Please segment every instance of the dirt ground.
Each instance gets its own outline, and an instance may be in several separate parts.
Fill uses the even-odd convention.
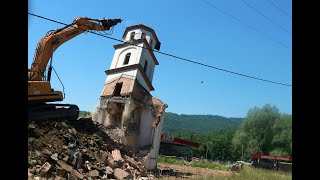
[[[216,170],[205,168],[197,167],[193,167],[185,165],[179,165],[171,164],[160,162],[157,163],[157,164],[159,171],[160,177],[164,179],[172,179],[191,178],[200,178],[198,177],[204,178],[208,176],[223,176],[230,175],[233,173],[229,171],[217,170]]]

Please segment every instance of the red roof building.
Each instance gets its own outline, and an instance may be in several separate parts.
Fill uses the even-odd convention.
[[[197,148],[201,145],[199,143],[188,141],[183,139],[177,138],[163,134],[161,134],[161,140],[159,154],[173,156],[186,157],[190,157],[192,148]]]

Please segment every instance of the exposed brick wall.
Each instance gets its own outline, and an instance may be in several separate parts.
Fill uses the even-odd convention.
[[[141,86],[138,80],[134,80],[129,78],[123,77],[121,77],[117,79],[104,85],[103,91],[101,95],[103,97],[112,97],[117,83],[123,83],[121,90],[121,96],[127,96],[131,95],[132,98],[137,101],[141,103],[146,105],[149,104],[149,105],[152,104],[152,98],[151,94],[144,89],[143,86]],[[133,83],[133,87],[131,90],[132,85]]]
[[[113,95],[114,91],[115,88],[117,83],[123,83],[120,94],[123,96],[130,95],[131,92],[132,94],[132,90],[131,88],[134,81],[135,80],[124,77],[120,77],[120,78],[104,85],[104,88],[102,93],[101,96],[106,97],[111,97]]]

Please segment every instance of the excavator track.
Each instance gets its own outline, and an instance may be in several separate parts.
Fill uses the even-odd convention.
[[[77,105],[69,104],[52,104],[42,103],[40,104],[29,104],[28,113],[28,120],[29,122],[34,121],[43,121],[47,120],[54,121],[64,121],[66,120],[70,121],[75,120],[78,118],[79,114],[79,109]]]

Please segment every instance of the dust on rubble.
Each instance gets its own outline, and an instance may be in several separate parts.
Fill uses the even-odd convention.
[[[96,125],[90,118],[81,118],[74,121],[63,121],[59,122],[51,121],[32,122],[28,124],[28,175],[29,179],[98,179],[156,179],[155,175],[144,168],[138,156],[134,158],[130,148],[112,139],[105,133],[100,125]]]

